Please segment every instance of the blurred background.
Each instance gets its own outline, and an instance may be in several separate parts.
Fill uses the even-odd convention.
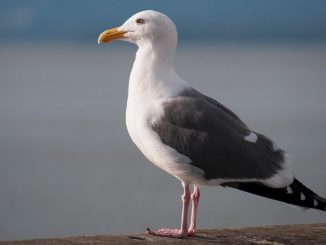
[[[1,0],[0,8],[0,240],[138,232],[144,232],[146,227],[179,226],[181,206],[180,197],[182,189],[178,180],[149,163],[132,143],[127,133],[124,116],[127,96],[128,80],[136,49],[132,44],[119,42],[108,45],[97,45],[98,34],[108,28],[119,26],[134,13],[147,9],[159,10],[172,18],[178,27],[179,41],[176,57],[176,69],[181,76],[202,92],[218,100],[233,110],[253,129],[269,136],[292,155],[297,177],[322,196],[326,197],[326,23],[326,2],[322,0],[242,0],[198,1],[180,0],[175,2],[146,0],[130,1],[82,1],[31,0],[27,1]],[[325,213],[313,210],[302,212],[284,204],[234,190],[217,187],[203,187],[199,210],[198,227],[203,228],[325,222]]]

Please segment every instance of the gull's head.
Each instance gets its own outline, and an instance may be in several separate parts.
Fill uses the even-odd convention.
[[[163,46],[168,45],[176,46],[177,39],[177,35],[176,28],[174,24],[169,17],[161,13],[151,10],[148,10],[137,13],[128,19],[122,26],[115,28],[107,30],[101,33],[98,38],[98,43],[108,43],[114,40],[122,40],[134,43],[140,47],[148,44],[152,44],[152,46],[159,45]]]

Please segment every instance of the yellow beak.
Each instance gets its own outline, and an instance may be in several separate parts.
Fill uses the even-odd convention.
[[[119,39],[124,37],[125,32],[121,31],[118,30],[118,28],[114,28],[105,31],[100,34],[98,38],[98,44],[103,43],[108,43],[114,40]]]

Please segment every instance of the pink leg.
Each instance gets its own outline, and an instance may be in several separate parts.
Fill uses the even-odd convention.
[[[191,220],[189,229],[188,230],[188,236],[194,236],[196,232],[196,224],[197,208],[199,203],[200,195],[200,191],[199,186],[195,185],[194,184],[194,189],[192,195],[191,193],[192,205]]]
[[[157,231],[151,231],[148,227],[147,229],[148,233],[154,235],[166,237],[172,237],[179,238],[186,237],[188,232],[187,229],[187,221],[188,211],[190,199],[190,194],[189,185],[183,182],[182,183],[182,184],[184,191],[182,198],[182,210],[181,225],[180,229],[166,229],[162,228]]]

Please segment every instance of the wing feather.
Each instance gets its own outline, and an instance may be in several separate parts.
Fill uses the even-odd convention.
[[[163,143],[168,145],[191,159],[193,165],[205,171],[205,179],[265,179],[269,178],[282,169],[282,163],[284,160],[284,151],[279,148],[276,152],[273,147],[273,142],[265,136],[256,133],[258,137],[256,142],[252,143],[245,140],[243,138],[251,133],[247,126],[230,110],[218,102],[200,93],[193,89],[187,89],[174,100],[169,102],[164,105],[164,116],[157,122],[153,125],[153,129],[160,137]]]

